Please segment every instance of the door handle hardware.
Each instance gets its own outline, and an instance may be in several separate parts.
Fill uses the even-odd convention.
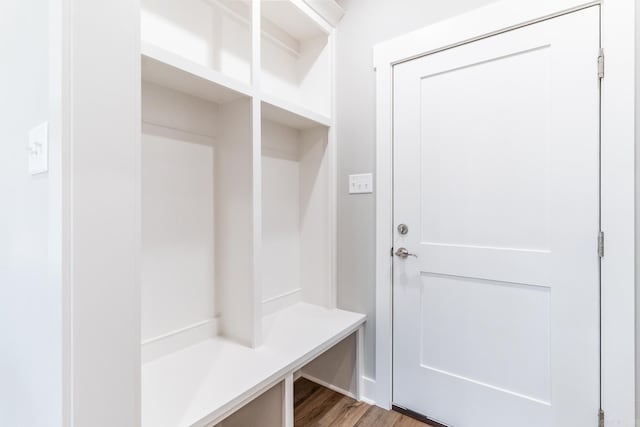
[[[405,248],[401,247],[396,250],[395,255],[401,258],[406,258],[410,256],[417,258],[419,257],[415,254],[409,253],[409,251]]]

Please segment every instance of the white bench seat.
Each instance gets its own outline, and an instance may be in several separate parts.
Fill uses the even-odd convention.
[[[172,427],[209,426],[222,420],[268,389],[275,385],[360,328],[365,321],[365,315],[336,309],[332,310],[305,303],[298,303],[263,319],[264,345],[256,349],[249,348],[220,337],[213,338],[144,364],[142,368],[142,427]]]

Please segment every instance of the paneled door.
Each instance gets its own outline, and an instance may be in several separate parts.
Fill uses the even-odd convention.
[[[599,7],[595,6],[418,58],[394,67],[394,232],[393,403],[444,424],[457,427],[596,427],[599,404],[599,82],[597,62],[599,54]]]

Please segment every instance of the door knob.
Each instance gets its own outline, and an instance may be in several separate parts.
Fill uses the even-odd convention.
[[[415,254],[409,253],[409,251],[405,248],[401,247],[396,250],[395,255],[401,258],[406,258],[410,256],[417,258],[418,256]]]

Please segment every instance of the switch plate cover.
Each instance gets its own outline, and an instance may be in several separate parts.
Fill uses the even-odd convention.
[[[29,173],[33,175],[48,172],[48,122],[45,122],[29,131],[29,141],[27,149],[29,160]]]
[[[373,182],[371,173],[366,173],[364,174],[359,174],[349,175],[349,194],[364,194],[373,192]]]

